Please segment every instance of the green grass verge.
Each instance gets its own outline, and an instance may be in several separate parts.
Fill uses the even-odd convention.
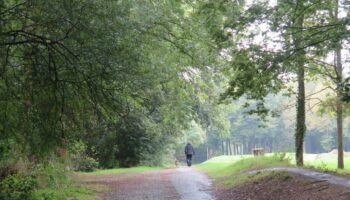
[[[40,189],[34,192],[33,197],[34,200],[64,200],[68,199],[83,200],[94,200],[97,198],[94,190],[87,188],[79,186],[71,186],[73,187],[66,188],[46,189]]]
[[[251,157],[231,156],[234,158],[231,158],[232,162],[216,162],[216,160],[208,160],[208,161],[196,166],[200,170],[202,170],[209,174],[209,176],[216,178],[217,177],[222,177],[234,175],[241,172],[261,169],[279,166],[291,166],[289,159],[283,155],[276,154],[275,156],[269,156]]]
[[[139,166],[141,167],[123,168],[107,169],[103,170],[99,170],[92,172],[87,172],[89,173],[84,172],[80,172],[80,174],[89,175],[98,175],[111,174],[115,174],[132,173],[137,173],[150,171],[154,171],[164,169],[164,167],[153,167]]]
[[[97,199],[97,192],[105,191],[106,188],[91,187],[83,184],[78,180],[78,176],[71,172],[65,172],[64,175],[62,171],[58,171],[59,167],[55,168],[57,169],[51,168],[53,169],[46,169],[39,179],[38,178],[39,183],[39,187],[32,194],[31,200],[64,200],[68,199],[81,200],[93,200]]]
[[[263,157],[241,156],[222,156],[216,157],[196,166],[200,170],[206,172],[210,176],[218,180],[226,185],[236,185],[244,182],[250,180],[255,180],[267,176],[275,176],[270,172],[266,172],[253,175],[247,174],[243,172],[281,166],[286,166],[295,167],[295,153],[278,153],[276,154],[268,154]],[[305,168],[315,170],[317,171],[330,173],[346,177],[350,177],[350,159],[344,158],[345,165],[345,169],[341,170],[337,169],[337,154],[325,153],[323,154],[304,154],[304,158]]]

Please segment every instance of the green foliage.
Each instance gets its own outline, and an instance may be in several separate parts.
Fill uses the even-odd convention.
[[[342,100],[345,102],[350,102],[350,78],[348,77],[342,84],[341,82],[340,88],[342,96]]]
[[[193,108],[197,102],[191,78],[190,71],[196,69],[199,73],[202,67],[215,60],[215,52],[211,41],[206,39],[207,32],[204,26],[191,18],[194,11],[188,10],[190,3],[166,1],[157,2],[137,1],[52,1],[48,2],[40,0],[23,3],[12,1],[1,2],[0,9],[0,60],[1,64],[0,83],[0,145],[12,141],[20,155],[40,162],[60,148],[67,148],[78,140],[82,140],[87,145],[85,153],[88,157],[80,160],[95,166],[92,158],[98,161],[102,167],[133,166],[148,160],[158,164],[162,161],[153,159],[166,154],[171,143],[181,135],[181,131],[197,116]],[[15,150],[6,147],[7,151],[0,151],[0,158],[4,157]]]
[[[14,175],[7,176],[5,179],[1,180],[0,187],[0,199],[13,200],[29,200],[33,192],[37,187],[38,185],[37,181],[35,177],[31,175],[18,174],[14,174]]]
[[[98,168],[99,164],[98,163],[95,159],[90,157],[84,156],[83,158],[82,156],[78,162],[79,163],[75,166],[75,170],[79,171],[83,171],[88,172],[93,171]]]
[[[50,162],[44,164],[40,164],[35,168],[33,173],[36,175],[38,182],[39,187],[42,188],[58,188],[65,187],[70,184],[69,183],[69,179],[67,175],[67,171],[65,169],[64,165],[56,161],[48,161]]]
[[[88,172],[93,171],[99,167],[99,163],[93,158],[88,156],[86,152],[87,151],[87,147],[83,142],[79,141],[77,141],[71,149],[71,154],[72,166],[74,170],[79,171],[83,171]]]
[[[38,165],[35,168],[31,169],[31,173],[35,175],[38,187],[33,191],[32,196],[29,200],[57,200],[70,199],[70,198],[82,200],[88,199],[91,200],[95,199],[95,193],[100,191],[97,187],[95,191],[95,189],[91,189],[84,186],[78,181],[76,175],[71,171],[67,171],[65,165],[61,163],[54,159],[46,162]]]

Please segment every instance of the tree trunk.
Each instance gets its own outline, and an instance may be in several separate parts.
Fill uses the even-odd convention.
[[[252,141],[251,143],[251,137],[249,137],[248,142],[247,148],[249,148],[247,150],[248,154],[252,154],[252,150],[251,145]]]
[[[227,147],[227,151],[228,155],[232,155],[231,145],[231,141],[228,139],[226,139]]]
[[[269,144],[271,153],[273,153],[273,139],[271,139]]]
[[[226,155],[229,155],[229,143],[227,139],[225,143],[226,145]]]
[[[224,141],[222,141],[221,144],[222,150],[222,154],[225,155]]]
[[[336,107],[337,111],[336,110],[337,116],[337,124],[338,142],[338,168],[340,169],[344,169],[343,151],[343,111],[341,99],[341,94],[338,90],[337,95],[337,103]]]
[[[339,88],[337,88],[336,112],[337,116],[337,128],[338,148],[338,168],[340,169],[344,169],[343,150],[343,108],[341,100],[341,92]],[[336,60],[336,74],[337,78],[336,80],[338,85],[342,83],[342,74],[343,72],[341,58],[341,51],[342,47],[341,42],[338,42],[336,48],[335,56]],[[335,20],[338,21],[338,12],[339,0],[335,0],[336,5],[335,6]]]
[[[303,34],[304,10],[304,5],[303,7],[304,1],[302,0],[297,0],[297,5],[295,14],[296,17],[294,22],[294,26],[298,31],[293,32],[293,40],[296,53],[295,54],[296,65],[297,69],[298,83],[297,109],[296,120],[295,144],[296,152],[296,161],[298,166],[303,166],[303,147],[304,137],[306,129],[305,120],[305,87],[304,83],[305,79],[305,73],[304,69],[305,61],[305,52],[303,48]]]

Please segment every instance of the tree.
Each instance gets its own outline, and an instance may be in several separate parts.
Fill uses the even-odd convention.
[[[130,1],[126,2],[104,1],[85,2],[77,1],[46,1],[37,0],[29,2],[1,1],[0,20],[1,71],[0,76],[0,123],[1,141],[13,140],[21,146],[22,153],[34,160],[44,159],[58,148],[67,146],[79,139],[88,144],[87,150],[90,155],[111,166],[107,159],[117,159],[124,165],[139,163],[141,158],[152,160],[149,156],[157,153],[156,149],[163,148],[158,152],[164,152],[169,145],[195,117],[194,107],[196,103],[194,87],[184,75],[192,69],[204,67],[212,57],[208,47],[212,44],[205,38],[206,32],[202,25],[191,18],[191,14],[186,3],[164,1],[159,3]],[[114,149],[114,156],[107,157],[102,143]],[[122,154],[121,149],[126,146],[130,147],[130,158]]]
[[[296,30],[292,37],[293,37],[294,48],[297,50],[295,57],[295,62],[297,70],[298,88],[297,104],[296,125],[296,131],[295,135],[296,139],[295,143],[296,149],[296,161],[298,166],[303,166],[303,155],[304,151],[303,149],[305,130],[306,132],[305,118],[305,87],[304,83],[305,79],[305,71],[304,67],[305,63],[305,52],[303,48],[304,44],[303,43],[304,13],[305,9],[303,0],[297,0],[296,4],[295,13],[293,20],[293,26]]]

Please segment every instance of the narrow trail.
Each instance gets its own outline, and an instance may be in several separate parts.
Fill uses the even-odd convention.
[[[102,175],[85,177],[81,180],[87,184],[99,184],[108,185],[111,191],[103,193],[100,195],[103,200],[175,200],[213,200],[214,198],[212,194],[212,181],[205,175],[192,168],[184,167],[179,167],[181,168],[163,170],[150,172],[125,174],[109,175]]]
[[[350,188],[350,179],[334,175],[321,172],[319,172],[311,170],[299,168],[280,167],[276,167],[274,168],[269,168],[260,170],[256,170],[248,172],[249,174],[253,174],[261,172],[276,171],[285,171],[290,173],[297,174],[312,178],[318,180],[323,181],[327,181],[332,184],[339,185],[345,187]]]

